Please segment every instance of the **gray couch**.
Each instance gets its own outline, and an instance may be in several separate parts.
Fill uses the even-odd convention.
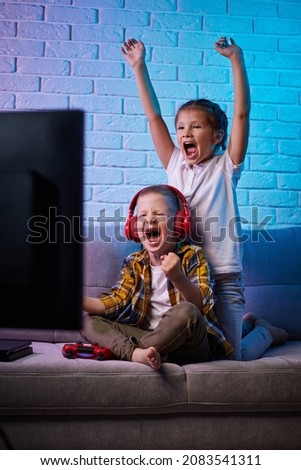
[[[61,352],[62,344],[80,339],[79,332],[63,331],[37,331],[1,330],[0,337],[28,338],[33,341],[34,354],[10,363],[0,363],[0,448],[29,449],[258,449],[301,449],[301,228],[292,228],[271,231],[248,233],[244,248],[246,311],[253,311],[276,325],[287,329],[291,338],[285,345],[269,349],[260,359],[246,363],[228,360],[180,366],[166,362],[158,373],[145,365],[113,360],[104,362],[82,359],[65,359]],[[91,295],[112,285],[116,279],[122,260],[128,252],[137,249],[137,245],[117,239],[114,230],[111,242],[104,241],[103,233],[96,228],[91,241],[86,241],[84,249],[85,271],[85,292]]]

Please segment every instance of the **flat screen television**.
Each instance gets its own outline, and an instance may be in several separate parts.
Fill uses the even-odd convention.
[[[1,302],[0,327],[46,329],[79,329],[81,325],[82,283],[82,254],[81,231],[82,211],[83,127],[84,113],[78,109],[66,111],[24,111],[0,112],[0,292]]]

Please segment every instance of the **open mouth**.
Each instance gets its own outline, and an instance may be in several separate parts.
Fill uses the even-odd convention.
[[[145,231],[145,236],[148,241],[152,243],[158,241],[160,236],[160,233],[159,229],[155,228],[151,228]]]
[[[190,157],[195,155],[197,151],[197,148],[195,144],[191,143],[184,143],[183,145],[185,153],[187,156],[191,156]]]

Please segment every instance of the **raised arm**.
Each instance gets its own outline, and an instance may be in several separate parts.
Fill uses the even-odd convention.
[[[228,147],[229,154],[234,164],[239,164],[243,162],[246,154],[248,144],[249,132],[249,117],[251,104],[250,99],[250,94],[248,78],[242,49],[235,44],[234,40],[230,38],[231,45],[229,45],[226,38],[222,37],[219,41],[215,43],[215,49],[222,55],[230,59],[231,61],[234,83],[234,109],[231,132]]]
[[[143,43],[134,39],[131,39],[125,42],[121,50],[128,63],[131,65],[135,76],[138,91],[145,114],[149,122],[152,137],[154,145],[163,166],[166,168],[174,148],[174,145],[167,127],[162,117],[159,103],[150,79],[147,67],[145,61],[145,48]]]

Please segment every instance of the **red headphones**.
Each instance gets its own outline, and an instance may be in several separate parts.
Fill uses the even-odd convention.
[[[189,235],[191,231],[192,221],[190,211],[185,196],[176,188],[172,186],[168,185],[162,185],[162,187],[168,188],[177,195],[181,203],[182,207],[177,213],[175,217],[174,225],[174,229],[179,235],[179,239],[184,239]],[[134,212],[136,205],[138,199],[141,193],[145,188],[144,188],[135,195],[130,203],[129,208],[128,216],[126,221],[124,230],[126,238],[135,242],[140,242],[140,240],[136,230],[137,216],[134,216]]]

